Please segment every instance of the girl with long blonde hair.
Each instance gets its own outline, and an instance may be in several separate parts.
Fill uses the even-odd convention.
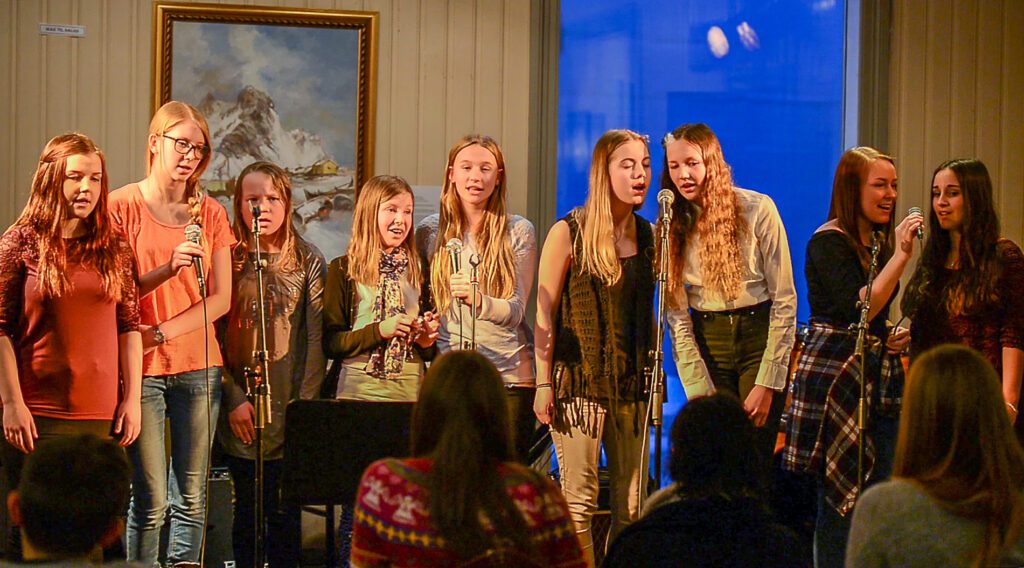
[[[784,403],[789,357],[795,338],[796,296],[787,235],[777,208],[770,196],[735,186],[717,137],[706,124],[684,124],[664,137],[665,158],[661,187],[670,188],[674,195],[670,235],[670,261],[667,314],[678,372],[688,399],[718,390],[729,392],[740,399],[757,430],[757,449],[765,472],[769,469]]]
[[[907,378],[896,446],[893,479],[870,487],[859,501],[854,511],[845,566],[855,568],[879,566],[931,567],[935,566],[980,568],[1024,565],[1024,453],[1016,438],[1004,404],[1001,380],[983,355],[962,345],[948,344],[930,350],[916,359]]]
[[[220,376],[223,359],[212,324],[228,311],[231,297],[231,247],[235,242],[224,207],[204,194],[198,182],[211,159],[212,150],[208,124],[196,107],[173,100],[160,107],[151,121],[147,141],[146,178],[118,189],[110,194],[110,216],[134,251],[140,273],[142,337],[144,350],[142,408],[144,428],[137,443],[129,449],[134,467],[132,503],[129,511],[127,537],[129,559],[152,567],[158,563],[160,531],[169,505],[172,538],[166,556],[170,564],[193,564],[200,561],[205,524],[205,495],[213,428],[216,424],[221,394]],[[164,434],[166,422],[170,424],[172,475],[168,475]],[[188,233],[198,235],[198,244],[186,239]],[[206,282],[205,290],[199,284],[199,276]]]
[[[588,195],[585,204],[554,224],[544,244],[540,259],[536,325],[537,381],[534,411],[540,421],[550,427],[561,473],[561,485],[583,547],[592,566],[594,558],[591,518],[597,507],[598,485],[597,464],[602,442],[607,456],[612,489],[612,537],[639,515],[641,480],[646,478],[641,459],[647,407],[644,395],[644,374],[653,340],[654,240],[650,224],[634,212],[645,200],[651,177],[650,158],[646,137],[628,130],[610,130],[596,142],[591,163]]]
[[[532,333],[525,320],[526,305],[536,270],[536,239],[534,225],[522,216],[506,214],[507,176],[503,154],[497,142],[489,136],[469,135],[456,142],[449,151],[439,213],[424,218],[416,229],[417,247],[430,266],[431,291],[441,319],[438,347],[441,352],[464,348],[469,338],[471,310],[475,307],[478,311],[475,333],[477,351],[494,363],[502,375],[512,416],[517,458],[526,462],[536,422],[532,410],[534,394],[534,365]],[[453,238],[461,241],[458,272],[454,270],[447,246]],[[470,262],[478,259],[479,291],[473,298],[470,280]]]
[[[364,184],[356,198],[351,237],[346,255],[335,259],[329,264],[325,288],[323,341],[325,354],[335,360],[329,380],[337,380],[336,396],[340,399],[391,402],[415,402],[425,369],[424,362],[433,358],[439,323],[432,312],[420,258],[413,243],[412,221],[414,198],[411,188],[402,178],[384,175],[373,177]]]
[[[292,186],[287,172],[273,163],[258,161],[246,166],[238,176],[233,201],[234,216],[233,229],[238,242],[233,249],[232,302],[221,335],[225,358],[225,376],[219,437],[234,486],[232,543],[238,568],[253,568],[255,533],[255,407],[246,395],[252,387],[245,370],[258,364],[253,354],[259,350],[259,318],[253,307],[259,300],[253,216],[258,213],[260,259],[266,263],[262,273],[266,321],[268,361],[262,377],[268,381],[271,396],[270,419],[264,426],[262,442],[264,478],[262,486],[267,533],[267,560],[273,568],[299,565],[301,546],[300,505],[281,500],[286,408],[291,400],[318,398],[325,371],[321,337],[323,324],[323,291],[326,263],[318,250],[300,236],[292,225]]]
[[[29,201],[21,215],[0,239],[0,398],[3,410],[4,443],[1,451],[8,489],[16,489],[26,454],[33,452],[39,442],[49,439],[87,433],[108,439],[113,431],[125,447],[135,440],[141,428],[140,404],[142,347],[138,330],[139,321],[137,276],[131,250],[107,220],[107,175],[104,155],[91,139],[76,132],[53,137],[42,150],[33,179]],[[8,538],[9,557],[17,558],[21,543],[16,526]]]

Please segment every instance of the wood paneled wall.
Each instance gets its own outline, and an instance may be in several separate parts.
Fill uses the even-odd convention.
[[[930,187],[933,169],[948,158],[975,157],[986,163],[994,183],[996,204],[1004,235],[1020,244],[1024,238],[1024,32],[1024,1],[1015,0],[892,0],[891,58],[889,67],[888,150],[895,154],[900,181],[900,210],[916,205],[927,211],[930,206]]]
[[[509,210],[527,215],[531,85],[531,12],[536,2],[514,0],[236,0],[232,3],[324,9],[379,11],[380,17],[375,158],[375,173],[399,174],[415,185],[441,185],[448,147],[460,136],[474,131],[496,136],[504,149],[510,186]],[[145,0],[0,0],[0,185],[0,227],[6,227],[23,208],[39,151],[49,138],[67,130],[79,130],[93,137],[107,154],[111,188],[144,177],[144,140],[150,115],[152,4]],[[38,23],[86,25],[86,37],[79,39],[39,35]]]

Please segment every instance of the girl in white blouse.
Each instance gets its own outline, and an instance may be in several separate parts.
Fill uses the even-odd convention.
[[[670,269],[668,283],[668,318],[678,372],[688,399],[715,391],[726,391],[738,396],[758,431],[757,444],[767,466],[774,447],[783,405],[790,353],[795,339],[796,299],[789,248],[785,230],[773,200],[766,195],[734,186],[717,137],[706,124],[686,124],[664,136],[665,159],[661,186],[671,188],[676,195],[670,227]]]

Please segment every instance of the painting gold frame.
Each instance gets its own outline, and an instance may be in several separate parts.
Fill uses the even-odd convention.
[[[356,102],[355,155],[355,187],[359,188],[373,173],[374,161],[378,25],[379,15],[375,12],[340,11],[235,5],[171,2],[157,0],[154,4],[152,65],[153,74],[152,93],[152,112],[171,99],[174,46],[174,23],[182,22],[347,29],[358,31],[358,74]]]

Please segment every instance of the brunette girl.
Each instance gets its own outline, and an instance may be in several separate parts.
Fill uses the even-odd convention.
[[[441,321],[438,349],[443,352],[463,348],[469,339],[472,308],[479,310],[475,332],[476,350],[495,364],[502,375],[512,418],[517,459],[526,461],[536,421],[532,411],[534,392],[534,363],[532,333],[525,320],[526,306],[536,271],[536,239],[534,225],[523,217],[506,214],[507,185],[504,158],[498,143],[489,136],[472,135],[461,138],[450,150],[441,197],[441,213],[426,217],[416,229],[417,248],[424,257],[429,259],[431,288]],[[460,270],[454,271],[446,245],[452,238],[461,240]],[[474,298],[470,282],[471,259],[478,258],[479,291]]]
[[[254,406],[246,396],[253,385],[246,378],[245,369],[257,367],[253,354],[259,348],[258,337],[259,321],[254,239],[252,231],[254,210],[259,213],[261,259],[266,263],[263,278],[266,325],[266,341],[269,363],[263,374],[270,387],[270,421],[263,429],[264,480],[263,491],[267,535],[267,559],[271,567],[297,567],[300,559],[300,507],[280,500],[286,408],[291,400],[317,397],[326,371],[321,343],[325,262],[317,249],[298,235],[292,223],[292,183],[284,170],[270,162],[254,162],[240,172],[235,187],[233,232],[238,241],[232,252],[233,300],[221,334],[226,362],[220,437],[234,486],[234,513],[232,540],[236,563],[240,568],[254,567],[255,453],[253,443],[256,434]]]
[[[1020,438],[1024,440],[1024,421],[1017,420],[1024,366],[1024,255],[1017,244],[1000,236],[999,221],[994,210],[992,181],[984,164],[976,159],[956,159],[942,163],[933,174],[929,234],[916,270],[902,300],[902,312],[911,319],[911,361],[934,346],[947,343],[963,343],[981,352],[1001,377],[1006,408]]]
[[[770,466],[784,402],[790,352],[794,342],[796,317],[796,297],[787,235],[776,206],[769,196],[735,186],[716,135],[704,124],[686,124],[666,135],[662,185],[675,193],[670,234],[669,308],[667,315],[673,339],[676,365],[688,398],[708,394],[715,389],[738,396],[757,430],[755,445],[765,474]]]
[[[961,345],[944,345],[927,352],[915,361],[908,376],[896,448],[893,480],[875,485],[862,496],[854,512],[846,563],[851,568],[898,566],[910,568],[939,566],[960,567],[1024,566],[1024,455],[1005,412],[1001,381],[983,355]]]
[[[591,566],[594,558],[591,518],[597,506],[598,488],[597,466],[602,442],[607,455],[611,484],[612,537],[639,514],[643,443],[647,408],[644,396],[644,372],[652,345],[654,277],[653,268],[653,234],[650,224],[633,212],[644,202],[651,176],[649,151],[646,138],[630,130],[610,130],[595,144],[589,178],[589,194],[583,207],[575,209],[553,226],[544,245],[540,261],[536,335],[538,377],[534,409],[539,421],[550,425],[560,470],[562,490]]]
[[[132,499],[128,519],[127,539],[129,560],[157,566],[160,531],[169,504],[171,537],[166,555],[169,564],[192,565],[200,561],[205,525],[205,495],[212,430],[216,423],[221,395],[220,379],[222,358],[212,324],[228,311],[231,294],[231,247],[235,242],[224,208],[201,191],[198,181],[211,159],[210,134],[205,118],[193,106],[172,100],[161,107],[151,120],[147,142],[147,177],[111,193],[111,217],[133,249],[140,273],[142,339],[144,348],[142,401],[143,429],[139,439],[130,449],[134,470]],[[171,472],[169,476],[164,435],[166,422],[170,423]],[[203,296],[194,266],[202,266],[207,295]],[[186,240],[186,230],[193,231],[199,226],[199,245]]]
[[[439,357],[430,367],[412,418],[412,459],[384,459],[370,465],[364,473],[357,497],[352,566],[406,565],[410,566],[585,567],[579,543],[574,535],[566,505],[554,484],[540,473],[515,462],[502,377],[496,368],[481,354],[471,351],[456,351]]]
[[[782,461],[786,469],[814,474],[819,480],[818,512],[815,531],[815,567],[822,568],[843,566],[850,519],[849,515],[858,497],[858,443],[865,444],[864,475],[868,484],[887,478],[891,473],[897,421],[903,385],[903,371],[899,356],[909,340],[909,331],[901,328],[889,330],[886,320],[901,276],[913,252],[915,233],[924,221],[919,213],[910,214],[896,227],[893,213],[897,195],[896,169],[892,158],[866,146],[845,151],[836,169],[828,221],[819,228],[808,243],[805,269],[811,313],[810,329],[793,378],[793,409]],[[862,372],[855,356],[856,332],[850,328],[860,320],[859,302],[866,297],[866,284],[873,240],[879,246],[878,270],[871,289],[866,346],[866,365]],[[858,434],[857,410],[861,376],[865,377],[870,401],[870,419],[864,440]]]
[[[132,444],[141,428],[142,345],[140,340],[137,280],[131,249],[109,223],[107,208],[108,181],[104,155],[88,136],[72,132],[52,138],[41,152],[27,205],[17,221],[0,237],[0,398],[3,404],[4,439],[2,458],[9,489],[17,487],[25,455],[44,439],[88,433],[101,437],[118,436],[122,445]],[[10,541],[12,555],[20,548],[20,541]]]

